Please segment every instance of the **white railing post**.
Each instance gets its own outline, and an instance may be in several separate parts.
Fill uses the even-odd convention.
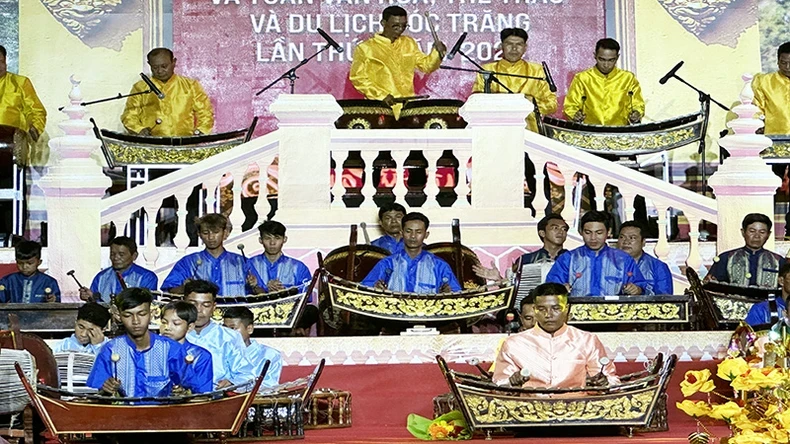
[[[776,190],[781,185],[781,180],[758,154],[773,143],[764,135],[755,134],[756,130],[764,126],[762,121],[753,117],[759,108],[752,104],[754,96],[751,86],[752,75],[746,74],[742,76],[745,84],[739,98],[742,103],[731,110],[739,116],[726,124],[736,132],[721,139],[718,143],[729,151],[731,155],[710,178],[709,184],[715,192],[718,209],[717,251],[723,251],[743,246],[743,239],[740,233],[741,223],[744,216],[750,213],[762,213],[773,219],[774,211],[774,197]],[[764,247],[772,251],[775,239],[771,236]]]
[[[342,110],[333,97],[326,94],[319,95],[281,94],[272,105],[270,109],[278,120],[281,136],[279,140],[279,176],[278,219],[287,225],[288,221],[303,221],[310,210],[326,210],[330,208],[330,135],[336,121],[342,114]],[[335,158],[340,167],[343,159]],[[335,177],[339,182],[342,177]]]
[[[472,207],[477,209],[488,208],[523,208],[524,152],[525,119],[534,107],[523,95],[497,94],[472,94],[460,111],[460,115],[467,121],[472,133],[473,182],[472,187]]]
[[[73,280],[66,275],[69,270],[74,269],[81,283],[90,282],[94,274],[101,270],[101,200],[112,181],[102,173],[102,165],[96,160],[102,157],[99,152],[100,142],[92,135],[92,125],[85,119],[86,109],[80,105],[82,97],[78,81],[71,76],[72,89],[69,95],[70,104],[62,110],[69,118],[57,125],[66,135],[50,139],[49,146],[55,160],[39,183],[45,194],[48,221],[48,248],[49,274],[59,282],[64,296],[75,296],[79,290]]]

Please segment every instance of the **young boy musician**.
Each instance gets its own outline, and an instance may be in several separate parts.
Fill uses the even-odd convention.
[[[284,245],[287,241],[286,228],[282,223],[270,220],[263,223],[258,227],[260,235],[259,240],[265,251],[260,255],[253,257],[246,261],[245,268],[248,282],[253,294],[258,294],[277,291],[296,286],[304,287],[310,284],[311,275],[306,265],[298,260],[284,255],[282,251]]]
[[[160,321],[160,331],[162,335],[179,343],[182,347],[182,363],[186,367],[182,374],[182,387],[188,388],[194,393],[206,393],[213,390],[213,370],[212,357],[209,351],[186,340],[186,335],[194,329],[198,314],[196,307],[189,303],[182,301],[175,301],[167,304],[162,310],[162,315]]]
[[[6,276],[0,279],[0,303],[27,303],[60,302],[60,292],[57,280],[37,270],[41,263],[41,245],[33,241],[21,241],[15,248],[15,255],[18,272]]]
[[[246,346],[245,351],[245,355],[253,366],[256,374],[260,374],[266,360],[270,361],[270,365],[263,382],[264,386],[274,386],[278,384],[282,368],[282,359],[279,351],[255,341],[251,341],[250,337],[254,330],[254,317],[252,312],[249,308],[240,306],[234,306],[226,309],[223,314],[223,321],[224,327],[237,331],[241,336]]]
[[[53,353],[69,352],[82,353],[97,355],[101,349],[103,345],[110,341],[105,336],[103,331],[107,326],[110,319],[110,313],[108,309],[96,303],[89,302],[81,306],[77,312],[77,319],[75,323],[75,331],[71,336],[60,341],[52,348]]]

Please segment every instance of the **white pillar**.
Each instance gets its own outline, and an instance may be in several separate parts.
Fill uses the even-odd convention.
[[[66,135],[51,139],[49,143],[54,163],[39,183],[45,194],[48,222],[48,246],[49,274],[59,281],[63,295],[72,296],[77,295],[78,289],[73,279],[66,275],[69,270],[76,270],[75,274],[83,285],[89,285],[93,276],[101,269],[101,200],[112,181],[102,173],[100,143],[93,134],[91,125],[85,118],[87,111],[81,105],[82,97],[78,81],[71,76],[72,89],[69,95],[70,103],[63,111],[69,118],[57,125]]]
[[[742,219],[749,213],[762,213],[773,219],[774,213],[774,197],[776,190],[781,185],[781,180],[758,154],[772,144],[771,140],[763,135],[755,134],[756,130],[764,126],[762,121],[753,117],[759,108],[752,104],[754,96],[751,86],[752,74],[743,74],[745,85],[739,97],[741,104],[731,110],[739,116],[727,125],[734,130],[735,134],[726,136],[719,141],[720,145],[728,150],[731,155],[710,178],[709,183],[715,193],[718,207],[717,248],[719,252],[743,246],[744,241],[740,233]],[[772,235],[764,247],[772,251],[774,245],[774,238]]]
[[[523,95],[497,94],[473,94],[460,110],[460,114],[468,123],[468,127],[472,132],[472,207],[480,209],[485,208],[523,208],[524,158],[524,149],[525,118],[534,108]]]

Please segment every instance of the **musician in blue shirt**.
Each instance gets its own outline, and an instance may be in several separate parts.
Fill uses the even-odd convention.
[[[643,251],[646,241],[645,236],[647,233],[643,225],[635,221],[627,221],[621,225],[618,239],[617,248],[629,254],[635,261],[640,271],[646,282],[643,295],[673,295],[673,282],[671,273],[668,265]]]
[[[627,253],[607,246],[606,241],[610,232],[611,222],[608,213],[596,211],[589,211],[581,218],[581,226],[584,245],[559,256],[546,277],[546,282],[564,284],[573,296],[637,295],[642,294],[645,286],[645,281],[634,260]]]
[[[537,227],[539,237],[543,244],[542,248],[533,252],[527,253],[521,256],[521,265],[540,263],[548,261],[554,261],[560,255],[568,251],[563,246],[566,239],[569,227],[560,214],[552,214],[547,215],[539,221]]]
[[[380,207],[378,214],[380,225],[385,234],[371,242],[372,245],[386,249],[391,254],[395,254],[403,249],[402,225],[401,223],[402,219],[407,213],[405,208],[401,205],[397,203],[387,203]]]
[[[88,302],[80,307],[77,312],[77,319],[75,323],[75,332],[69,337],[65,338],[54,345],[52,348],[53,353],[71,352],[76,353],[85,353],[94,355],[98,354],[104,344],[110,341],[105,336],[103,331],[107,326],[110,319],[110,313],[108,309],[94,302]]]
[[[249,308],[241,306],[234,306],[226,309],[223,314],[223,323],[226,328],[239,332],[245,344],[245,355],[253,366],[256,374],[260,374],[266,361],[270,361],[270,365],[263,381],[263,385],[270,387],[278,384],[282,368],[282,360],[280,352],[257,341],[251,341],[250,337],[254,331],[254,317],[252,312]]]
[[[126,334],[113,339],[103,346],[97,357],[87,381],[89,387],[99,389],[103,394],[110,395],[117,393],[122,396],[135,397],[165,397],[170,395],[173,384],[180,382],[181,358],[181,347],[177,342],[154,333],[149,332],[152,296],[149,290],[141,288],[129,288],[116,295],[116,302]]]
[[[743,219],[741,232],[745,242],[745,246],[737,249],[727,251],[714,258],[714,262],[704,281],[719,281],[741,286],[755,286],[773,288],[777,287],[778,272],[785,259],[779,255],[763,248],[771,234],[772,222],[767,215],[756,213],[750,213]]]
[[[188,332],[193,331],[197,317],[197,308],[192,304],[182,301],[169,302],[162,310],[160,322],[160,331],[163,336],[178,342],[181,346],[181,360],[182,370],[180,371],[181,379],[179,386],[185,389],[189,389],[192,394],[212,392],[213,388],[213,365],[212,356],[209,351],[186,340]]]
[[[206,247],[202,251],[185,256],[178,261],[162,284],[162,290],[176,294],[184,294],[184,285],[188,282],[194,280],[206,280],[218,286],[220,296],[243,296],[247,294],[244,266],[244,260],[241,255],[229,252],[224,248],[223,243],[229,235],[231,230],[230,222],[224,215],[213,213],[204,216],[196,221],[199,237]]]
[[[0,303],[29,303],[60,302],[60,291],[57,281],[37,269],[41,264],[41,245],[33,241],[23,241],[15,246],[15,256],[18,272],[10,274],[0,279]]]
[[[454,292],[460,291],[461,287],[448,264],[436,256],[423,250],[423,242],[428,236],[429,219],[421,213],[413,212],[403,217],[402,226],[404,249],[379,261],[362,282],[363,285],[399,292],[409,292],[427,294]]]
[[[763,301],[752,305],[745,319],[746,323],[754,327],[771,323],[771,315],[768,301]],[[778,282],[782,288],[781,295],[777,295],[776,301],[777,307],[777,311],[782,311],[786,310],[786,302],[790,294],[790,262],[785,262],[780,268]],[[781,320],[782,313],[777,313]]]
[[[264,248],[264,253],[247,260],[245,267],[248,284],[251,288],[253,294],[257,294],[278,291],[291,287],[298,286],[304,289],[310,282],[312,277],[306,265],[298,260],[284,255],[282,251],[284,245],[287,241],[286,228],[282,223],[270,220],[263,223],[258,227],[260,235],[259,241]]]
[[[80,296],[82,300],[87,300],[92,297],[101,301],[109,303],[112,295],[119,294],[123,287],[117,275],[119,272],[126,287],[135,287],[146,288],[153,291],[158,290],[158,278],[155,273],[134,263],[138,256],[138,249],[134,240],[125,236],[120,236],[110,240],[110,258],[111,266],[101,271],[95,276],[89,289],[84,287],[80,289]],[[97,294],[101,298],[95,298]]]

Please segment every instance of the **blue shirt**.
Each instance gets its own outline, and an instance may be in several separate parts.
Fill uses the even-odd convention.
[[[27,277],[18,272],[10,274],[0,279],[0,303],[40,303],[47,302],[47,294],[55,294],[57,303],[61,301],[59,286],[55,279],[37,270],[33,275]]]
[[[395,254],[403,250],[404,246],[403,239],[398,240],[391,236],[386,234],[372,241],[370,245],[383,248],[389,251],[391,254]]]
[[[282,255],[272,264],[264,253],[246,260],[245,269],[245,276],[250,272],[257,280],[259,286],[268,292],[268,282],[275,279],[281,282],[286,288],[296,286],[303,287],[302,290],[310,283],[312,276],[309,270],[305,264],[298,260]]]
[[[710,275],[720,282],[730,283],[734,285],[747,286],[747,285],[778,288],[778,272],[785,260],[779,255],[765,249],[754,251],[744,246],[740,248],[727,251],[718,255],[709,271]]]
[[[629,283],[633,283],[644,290],[646,283],[633,258],[625,252],[604,245],[600,250],[594,251],[586,246],[582,246],[559,256],[546,277],[546,282],[572,285],[570,295],[575,297],[617,295],[621,294],[624,286]]]
[[[771,321],[771,315],[768,301],[763,301],[752,305],[744,321],[752,327],[770,323]],[[782,297],[776,297],[777,310],[783,310],[786,308],[786,303]]]
[[[266,360],[270,361],[270,365],[264,378],[263,385],[269,387],[278,385],[282,369],[282,360],[280,352],[275,349],[260,343],[253,340],[245,350],[245,354],[248,360],[252,363],[256,375],[260,375]]]
[[[83,353],[97,355],[105,344],[109,342],[109,339],[105,337],[103,342],[95,345],[89,342],[83,346],[76,337],[76,334],[73,334],[69,337],[65,338],[57,343],[52,348],[52,353],[59,353],[69,352],[78,353]]]
[[[219,287],[218,296],[243,296],[247,295],[244,267],[244,261],[241,255],[225,251],[216,259],[208,251],[204,250],[199,252],[190,254],[180,259],[175,265],[161,286],[162,290],[166,291],[183,285],[186,279],[200,279],[210,281]]]
[[[552,260],[550,254],[546,249],[542,247],[540,249],[530,253],[523,254],[521,257],[521,265],[525,265],[546,262]],[[557,252],[557,257],[569,251],[564,248]]]
[[[461,287],[448,264],[444,261],[431,253],[422,250],[419,255],[413,259],[403,250],[397,253],[380,260],[361,283],[372,288],[378,280],[386,282],[389,290],[397,292],[406,292],[426,294],[437,294],[444,283],[448,283],[453,292],[461,291]]]
[[[117,295],[122,289],[114,268],[110,267],[99,272],[93,279],[90,289],[93,293],[99,293],[101,296],[101,301],[109,303],[111,295]],[[137,287],[146,288],[153,291],[158,290],[158,279],[155,273],[140,266],[134,263],[123,272],[121,274],[127,287]]]
[[[673,295],[673,282],[671,273],[668,265],[656,258],[644,252],[637,263],[640,272],[646,281],[646,285],[643,289],[643,294],[648,295]]]
[[[181,361],[182,353],[180,344],[170,339],[150,332],[150,347],[143,351],[138,351],[133,341],[126,335],[111,339],[99,352],[87,381],[87,386],[100,389],[107,379],[114,377],[120,381],[124,396],[132,397],[166,397],[170,395],[173,384],[180,382]],[[111,358],[112,354],[117,354],[120,358],[118,362],[114,363]]]
[[[248,382],[259,376],[254,373],[253,367],[245,355],[245,345],[241,336],[237,331],[224,327],[212,320],[198,333],[195,329],[187,334],[187,341],[204,348],[211,353],[213,366],[213,382],[215,386],[220,380],[228,380],[234,385]]]
[[[213,373],[213,362],[211,353],[202,347],[193,344],[188,341],[184,341],[181,345],[181,356],[180,361],[183,367],[179,374],[181,375],[180,384],[182,387],[190,389],[193,394],[210,392],[214,390]]]

